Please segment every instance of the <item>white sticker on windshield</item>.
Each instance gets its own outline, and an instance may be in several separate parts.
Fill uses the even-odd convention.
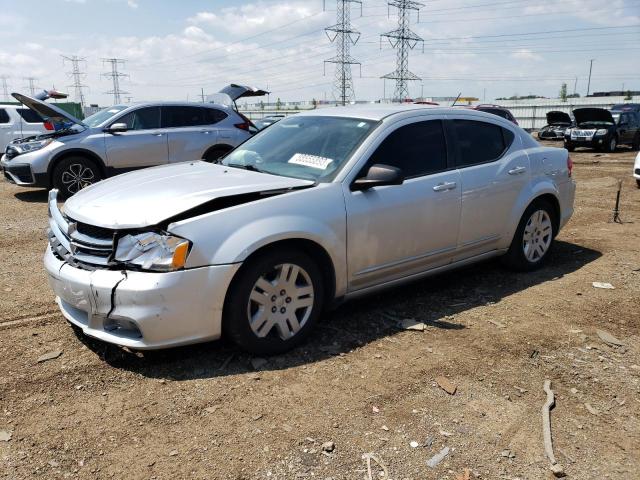
[[[289,163],[308,167],[322,170],[326,170],[333,161],[333,160],[328,158],[312,155],[307,154],[295,153],[288,162]]]

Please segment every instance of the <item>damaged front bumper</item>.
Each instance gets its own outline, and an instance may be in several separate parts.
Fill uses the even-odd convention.
[[[53,254],[51,247],[47,246],[44,261],[50,285],[56,295],[56,300],[63,314],[68,321],[82,329],[86,335],[114,344],[140,350],[165,348],[213,340],[220,337],[223,305],[228,286],[240,264],[210,266],[172,272],[157,273],[122,270],[98,269],[91,271],[72,266]]]

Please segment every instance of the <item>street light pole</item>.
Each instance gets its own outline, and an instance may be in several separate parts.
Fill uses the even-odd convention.
[[[590,85],[592,70],[593,63],[595,59],[590,59],[590,65],[588,81],[587,93],[586,96],[588,97],[590,89]]]

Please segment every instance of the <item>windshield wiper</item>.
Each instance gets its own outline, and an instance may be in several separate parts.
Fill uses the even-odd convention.
[[[230,164],[226,164],[226,166],[237,168],[245,169],[245,170],[263,173],[263,171],[255,166],[256,165],[246,164],[246,165],[234,163],[228,163]]]

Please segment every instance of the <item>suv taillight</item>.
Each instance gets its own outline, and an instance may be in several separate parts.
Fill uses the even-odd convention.
[[[46,120],[43,124],[44,128],[49,131],[53,131],[55,129],[53,124],[51,122],[47,121]]]
[[[572,176],[573,162],[569,154],[567,158],[567,162],[568,176],[570,177]]]
[[[242,123],[234,124],[234,128],[235,127],[239,129],[247,131],[251,131],[251,127],[255,128],[251,121],[245,116],[241,113],[239,112],[235,112],[242,118],[243,122]]]

